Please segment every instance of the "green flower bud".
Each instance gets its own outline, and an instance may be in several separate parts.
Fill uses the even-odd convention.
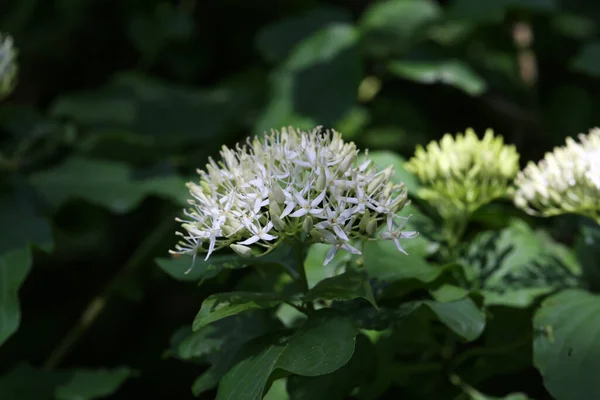
[[[302,228],[306,233],[310,233],[313,227],[313,223],[312,218],[308,217],[306,217],[303,222],[302,227]]]
[[[236,244],[232,244],[231,243],[230,248],[239,255],[245,258],[249,258],[252,257],[252,250],[250,247],[243,245]]]

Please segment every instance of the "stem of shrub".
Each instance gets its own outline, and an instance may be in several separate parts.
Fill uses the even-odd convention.
[[[154,249],[167,232],[171,230],[174,223],[174,218],[166,218],[164,223],[158,226],[135,251],[114,277],[109,282],[97,296],[89,303],[80,316],[77,322],[54,349],[44,363],[42,368],[47,371],[55,369],[70,352],[81,338],[95,321],[105,308],[109,298],[113,293],[113,289],[119,281],[125,277],[141,264],[141,263]]]

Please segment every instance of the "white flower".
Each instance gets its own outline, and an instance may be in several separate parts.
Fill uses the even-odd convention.
[[[515,183],[517,187],[514,199],[516,205],[532,215],[550,216],[566,213],[576,213],[588,216],[600,221],[600,128],[594,128],[587,134],[579,134],[579,143],[572,138],[567,138],[565,146],[556,148],[537,164],[530,162],[525,169],[518,173]]]
[[[351,243],[368,239],[375,235],[378,227],[393,219],[406,203],[407,196],[404,188],[389,181],[393,171],[390,167],[380,172],[368,159],[358,166],[358,152],[354,143],[344,143],[339,132],[316,129],[308,133],[289,128],[246,141],[245,145],[236,145],[234,150],[222,147],[220,163],[210,159],[205,171],[198,171],[201,178],[199,184],[187,183],[194,200],[190,200],[191,209],[184,211],[186,219],[178,219],[188,234],[178,234],[184,238],[171,253],[195,255],[199,252],[207,252],[207,259],[213,251],[229,246],[242,255],[258,254],[247,246],[263,248],[266,254],[283,241],[299,241],[309,233],[308,242],[317,241],[333,245],[325,261],[329,262],[340,248],[355,254],[361,254]],[[382,232],[379,238],[393,240],[402,252],[398,239],[414,237],[413,233],[403,232],[403,224],[397,227],[392,224],[389,232]]]

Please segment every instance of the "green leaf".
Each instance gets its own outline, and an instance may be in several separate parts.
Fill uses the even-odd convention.
[[[19,289],[27,276],[31,267],[32,261],[30,250],[27,248],[24,249],[14,250],[0,255],[0,346],[19,328],[21,317],[18,294]]]
[[[349,315],[360,329],[381,331],[399,325],[406,319],[414,314],[427,320],[437,319],[458,335],[468,341],[473,341],[481,335],[485,327],[486,321],[485,315],[477,306],[471,298],[467,297],[455,301],[445,302],[439,302],[431,300],[419,300],[402,303],[397,308],[383,307],[377,310],[370,307],[360,306],[353,310],[351,304],[341,303],[335,304],[335,308],[343,311]]]
[[[99,90],[75,93],[59,97],[51,107],[51,114],[56,117],[66,117],[92,129],[117,128],[148,136],[160,143],[164,142],[170,146],[188,143],[201,143],[205,146],[217,140],[214,145],[217,149],[223,138],[220,134],[225,134],[233,128],[240,126],[248,112],[255,112],[255,91],[244,84],[234,84],[222,85],[217,89],[198,90],[176,85],[157,79],[133,73],[123,73],[117,75],[106,85]]]
[[[77,369],[47,372],[36,369],[26,364],[20,364],[6,375],[0,377],[0,392],[3,400],[91,400],[104,398],[116,392],[126,379],[132,376],[133,372],[129,368],[123,367],[112,369]]]
[[[154,260],[162,270],[176,280],[187,281],[193,281],[195,282],[210,279],[215,277],[222,271],[226,269],[235,269],[242,268],[248,265],[248,260],[236,255],[213,255],[206,261],[198,256],[192,268],[193,259],[185,256],[169,258],[158,258]]]
[[[0,226],[4,228],[0,230],[0,254],[4,253],[11,250],[22,248],[34,243],[47,251],[51,250],[53,246],[52,234],[50,225],[47,220],[39,216],[33,201],[34,194],[24,188],[8,186],[0,190]]]
[[[388,64],[388,70],[393,74],[402,78],[425,84],[432,84],[439,83],[448,85],[459,89],[472,96],[478,96],[485,92],[487,85],[485,81],[474,71],[466,64],[458,60],[445,60],[443,61],[393,61]]]
[[[179,358],[186,360],[208,356],[209,360],[215,361],[219,356],[222,351],[232,351],[247,342],[266,333],[282,327],[281,323],[268,312],[264,310],[253,310],[221,319],[205,326],[194,332],[190,330],[188,334],[178,343],[176,353]]]
[[[468,0],[453,0],[450,5],[447,11],[448,18],[453,19],[466,20],[478,23],[499,23],[504,19],[507,9],[517,9],[533,11],[552,11],[557,8],[557,4],[556,0],[498,0],[490,1]]]
[[[534,328],[536,332],[534,339],[534,364],[541,374],[544,380],[544,384],[553,397],[559,400],[583,400],[600,398],[600,382],[597,377],[600,366],[600,297],[581,290],[569,289],[554,295],[545,300],[534,316]]]
[[[462,261],[466,267],[465,272],[472,289],[478,289],[483,296],[486,305],[504,305],[516,307],[527,307],[539,296],[564,287],[579,285],[581,269],[574,255],[564,246],[554,241],[544,232],[534,232],[523,221],[515,220],[506,228],[501,231],[483,232],[474,238]]]
[[[424,30],[428,26],[442,17],[442,10],[434,1],[426,0],[390,0],[373,3],[364,13],[359,25],[365,36],[365,48],[377,56],[383,56],[393,52],[407,49],[412,43]]]
[[[32,175],[29,180],[35,188],[40,191],[52,206],[58,207],[68,200],[74,198],[78,198],[109,209],[115,212],[126,212],[131,210],[145,197],[149,195],[157,195],[168,198],[181,203],[183,197],[180,190],[172,193],[161,185],[168,182],[168,188],[173,188],[173,178],[161,178],[157,181],[137,181],[132,179],[130,168],[125,164],[115,162],[72,157],[61,165]]]
[[[299,330],[289,337],[279,337],[256,343],[254,348],[248,350],[247,356],[238,363],[222,378],[217,395],[217,400],[257,400],[262,398],[270,375],[275,369],[282,369],[296,375],[309,376],[317,376],[329,374],[344,366],[351,358],[354,352],[357,330],[348,318],[330,309],[323,309],[311,314],[305,323]]]
[[[415,175],[405,170],[404,165],[406,161],[403,157],[390,151],[376,151],[372,152],[369,152],[369,158],[382,169],[392,165],[394,169],[394,175],[391,176],[391,181],[398,184],[404,183],[409,194],[416,195],[419,187],[419,181]]]
[[[418,239],[408,239],[401,242],[405,249],[408,253],[408,255],[402,253],[397,250],[393,242],[389,241],[369,241],[364,244],[363,251],[364,266],[371,278],[375,278],[379,280],[392,282],[402,280],[415,279],[422,282],[432,282],[445,270],[441,267],[432,265],[426,262],[422,255],[417,251],[413,253],[410,247],[412,242]]]
[[[305,302],[311,302],[317,300],[335,300],[337,301],[350,300],[358,298],[363,298],[370,302],[375,307],[377,307],[373,294],[372,289],[370,285],[366,274],[355,270],[349,270],[340,275],[322,280],[306,293],[303,298]]]
[[[561,34],[567,37],[580,40],[588,39],[594,35],[596,31],[596,25],[594,19],[588,16],[566,13],[559,13],[551,19],[553,28]]]
[[[260,134],[273,128],[294,124],[301,128],[315,127],[316,123],[331,126],[344,117],[356,104],[357,91],[362,77],[362,66],[358,49],[358,32],[351,24],[338,24],[329,25],[302,41],[292,52],[287,60],[271,77],[271,100],[255,126],[255,132]]]
[[[326,265],[322,265],[331,246],[326,244],[317,243],[310,246],[306,255],[304,265],[309,285],[309,288],[311,288],[324,279],[333,277],[337,275],[337,271],[343,270],[347,264],[351,261],[352,257],[350,253],[343,251],[337,252],[333,259]]]
[[[580,50],[571,63],[571,68],[576,71],[586,74],[593,77],[600,77],[600,41],[587,42]]]
[[[249,310],[256,309],[272,308],[282,303],[285,299],[278,294],[266,293],[236,292],[230,292],[228,293],[221,293],[210,296],[203,301],[201,308],[194,320],[193,325],[193,330],[196,331],[205,326],[213,322],[229,316],[235,315]]]
[[[288,377],[288,388],[290,400],[341,400],[346,399],[353,389],[370,380],[376,376],[376,365],[375,348],[366,336],[362,335],[358,335],[356,339],[356,346],[354,354],[348,363],[334,372],[329,374],[315,377],[295,376]]]
[[[58,400],[87,400],[104,398],[114,393],[126,380],[132,376],[132,370],[125,367],[110,369],[96,369],[92,370],[86,369],[74,369],[68,382],[58,387],[55,392],[55,395]]]
[[[287,392],[287,378],[282,378],[284,379],[279,379],[273,382],[269,390],[262,399],[264,400],[291,400]]]
[[[449,5],[447,12],[448,19],[472,21],[476,23],[491,22],[499,22],[504,18],[505,12],[505,0],[488,1],[470,0],[453,0]]]
[[[256,38],[256,45],[264,58],[272,62],[282,61],[289,55],[290,51],[296,47],[302,40],[314,34],[327,25],[337,23],[347,23],[351,22],[352,17],[345,9],[330,7],[320,7],[312,9],[305,13],[281,20],[267,26],[260,31]]]
[[[442,323],[458,335],[469,341],[477,339],[482,333],[485,327],[486,318],[485,315],[470,298],[464,298],[456,301],[447,302],[423,301],[423,304],[430,308]]]

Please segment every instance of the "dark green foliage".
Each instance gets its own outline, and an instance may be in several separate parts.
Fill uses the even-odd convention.
[[[8,0],[0,2],[0,32],[12,35],[19,52],[19,82],[14,92],[0,103],[0,400],[151,399],[303,399],[590,400],[600,398],[600,281],[600,226],[571,216],[538,220],[524,215],[503,198],[473,215],[458,246],[448,249],[438,214],[418,197],[419,181],[402,167],[417,145],[472,126],[480,133],[489,126],[518,148],[522,165],[599,122],[595,116],[600,104],[600,3],[596,0],[297,0],[250,2],[241,0]],[[360,257],[340,252],[327,267],[322,265],[328,246],[312,245],[302,266],[287,244],[263,258],[242,258],[225,249],[207,259],[169,256],[177,240],[175,220],[189,198],[185,185],[225,145],[231,146],[250,135],[290,125],[308,129],[318,125],[338,129],[382,167],[394,166],[393,182],[405,184],[412,202],[402,214],[413,214],[406,230],[419,230],[420,237],[402,242],[408,255],[400,254],[392,242],[366,241]],[[296,279],[306,270],[308,290],[303,291]],[[531,40],[519,36],[518,27],[531,31]]]

